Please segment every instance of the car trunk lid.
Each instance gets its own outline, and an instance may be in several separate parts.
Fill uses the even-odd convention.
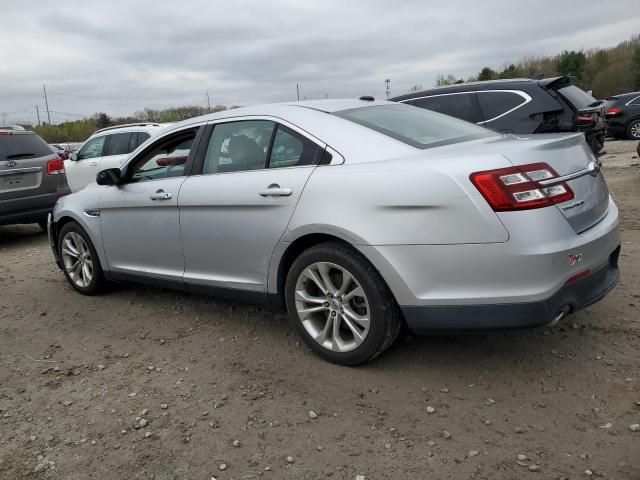
[[[521,166],[541,162],[548,164],[558,174],[557,178],[541,180],[537,183],[544,188],[563,183],[569,187],[574,192],[574,198],[555,205],[577,233],[581,233],[597,223],[606,215],[609,201],[609,192],[603,175],[600,168],[600,162],[594,157],[581,134],[550,134],[546,135],[537,135],[528,141],[525,148],[514,149],[504,154],[515,166]]]

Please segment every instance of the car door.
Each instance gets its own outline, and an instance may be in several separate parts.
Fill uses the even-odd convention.
[[[96,176],[100,167],[100,158],[103,154],[107,138],[106,134],[93,138],[85,143],[73,159],[65,161],[65,168],[67,176],[67,181],[73,193],[80,190],[90,183],[95,182]]]
[[[119,185],[104,187],[100,197],[100,219],[103,244],[110,272],[116,279],[133,280],[144,278],[145,283],[153,283],[154,278],[162,284],[169,283],[173,287],[181,287],[184,268],[184,260],[180,237],[180,227],[177,203],[179,192],[189,170],[199,127],[191,127],[162,137],[131,159],[124,167]]]
[[[323,155],[325,145],[295,129],[266,119],[229,122],[214,125],[206,150],[194,172],[201,173],[187,178],[180,192],[179,204],[182,243],[185,257],[185,284],[193,291],[210,290],[219,287],[266,293],[267,275],[269,261],[277,243],[285,231],[306,182]]]

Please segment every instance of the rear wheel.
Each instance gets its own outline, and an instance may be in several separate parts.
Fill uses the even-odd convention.
[[[627,136],[629,139],[636,140],[640,140],[640,119],[635,119],[637,120],[634,120],[628,125],[627,130]]]
[[[294,261],[286,280],[285,292],[288,311],[295,328],[308,346],[326,360],[343,365],[356,365],[371,360],[389,347],[399,335],[401,323],[400,312],[390,291],[381,276],[369,262],[355,249],[341,243],[326,243],[311,248],[303,253]]]
[[[73,222],[64,225],[59,234],[58,241],[58,248],[59,256],[62,261],[65,276],[73,288],[86,295],[92,295],[97,293],[104,287],[105,281],[96,251],[89,237],[81,226]]]

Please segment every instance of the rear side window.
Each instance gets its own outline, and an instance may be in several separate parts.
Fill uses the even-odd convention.
[[[558,92],[560,94],[577,109],[581,109],[596,106],[601,102],[578,87],[574,85],[570,85],[559,89]]]
[[[267,154],[275,125],[274,122],[262,120],[251,120],[217,124],[215,126],[208,145],[203,168],[203,174],[207,174],[242,171],[261,169],[266,166]]]
[[[453,94],[439,95],[417,99],[407,102],[416,106],[448,115],[464,120],[475,123],[480,122],[484,120],[477,103],[474,93],[461,93],[459,94]]]
[[[489,129],[445,115],[425,109],[399,104],[393,105],[381,105],[351,109],[335,112],[334,115],[344,118],[415,147],[423,149],[498,135]]]
[[[129,148],[131,133],[117,133],[109,136],[109,142],[107,148],[106,156],[117,155],[121,155],[126,154],[130,152]]]
[[[0,161],[4,161],[13,160],[18,161],[24,159],[34,158],[51,155],[53,153],[49,146],[36,134],[0,134]]]
[[[639,106],[640,106],[640,96],[639,96],[634,99],[631,100],[628,104],[628,105]]]
[[[526,103],[526,99],[520,95],[512,92],[483,92],[477,92],[478,101],[486,122],[489,122],[509,112]]]
[[[315,165],[319,163],[323,153],[324,149],[305,137],[285,126],[279,125],[274,139],[269,162],[269,168],[290,167],[308,165]]]

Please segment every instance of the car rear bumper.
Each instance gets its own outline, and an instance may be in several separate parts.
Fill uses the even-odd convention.
[[[64,189],[54,192],[41,195],[37,195],[21,198],[0,201],[0,225],[27,223],[31,223],[46,220],[48,214],[60,197],[71,193],[69,189]]]
[[[617,285],[619,277],[618,258],[620,250],[620,245],[610,254],[608,263],[584,278],[567,284],[550,297],[542,301],[519,303],[464,305],[400,306],[410,330],[418,334],[482,332],[530,328],[551,323],[567,314],[580,310],[600,300]]]

